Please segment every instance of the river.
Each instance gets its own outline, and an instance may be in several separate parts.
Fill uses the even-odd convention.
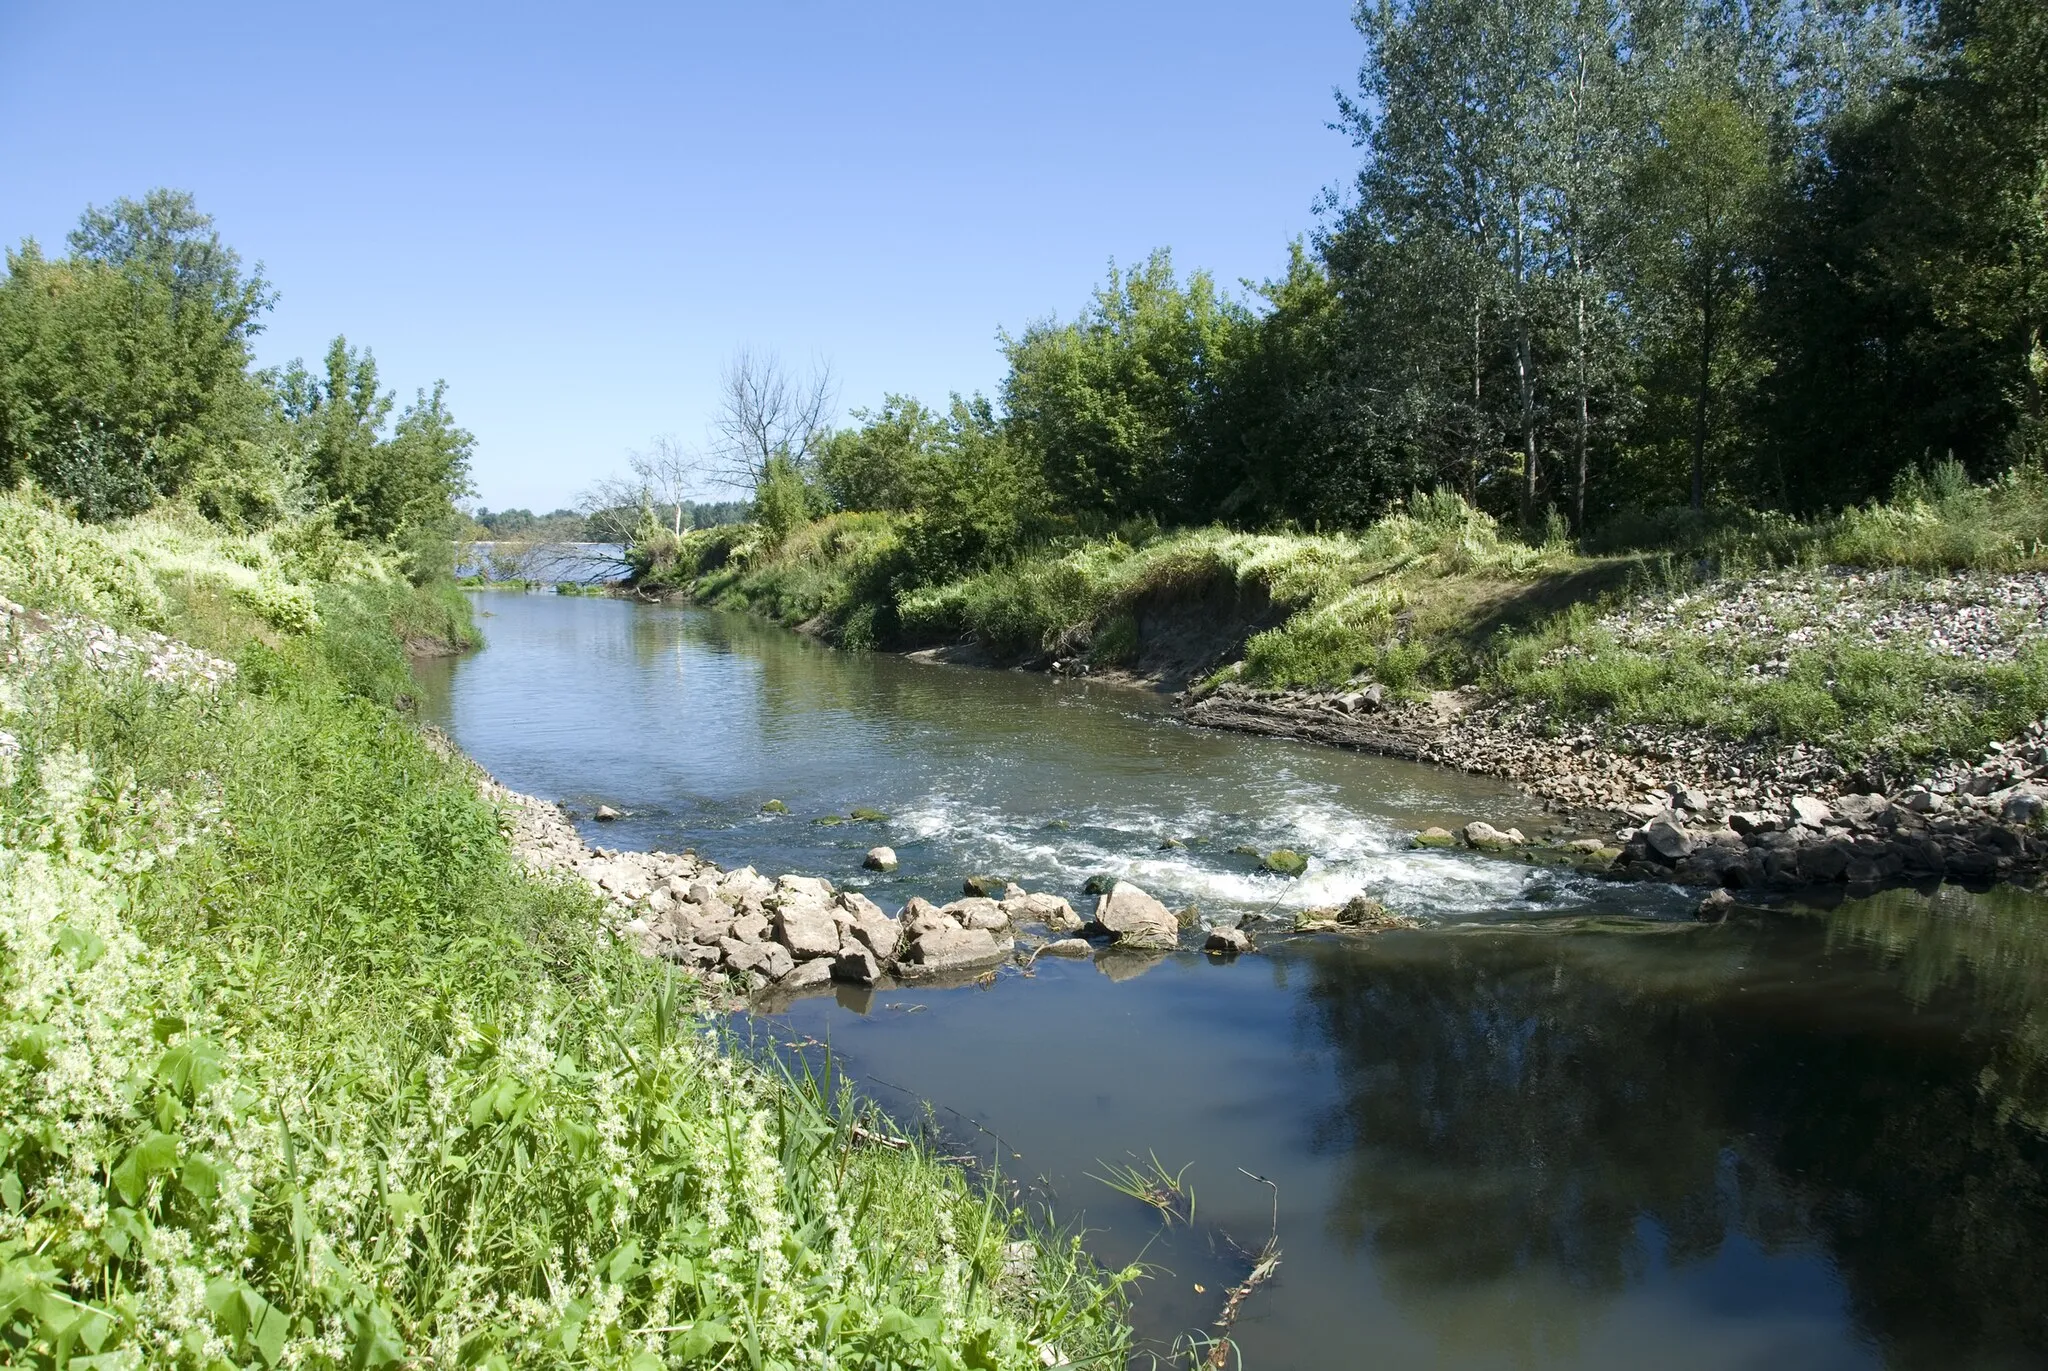
[[[823,875],[893,906],[913,892],[944,898],[973,872],[1075,897],[1088,875],[1113,872],[1212,918],[1249,918],[1368,891],[1429,927],[1365,940],[1267,939],[1258,954],[1220,963],[1199,954],[1039,963],[978,988],[841,991],[751,1021],[763,1036],[831,1047],[835,1062],[909,1126],[928,1124],[1072,1223],[1104,1263],[1147,1262],[1135,1319],[1154,1351],[1208,1324],[1277,1221],[1280,1270],[1247,1300],[1234,1333],[1248,1368],[2048,1367],[2048,901],[2016,891],[1911,890],[1699,926],[1679,890],[1602,883],[1469,854],[1407,850],[1406,834],[1429,823],[1542,824],[1541,811],[1496,783],[1410,764],[1184,727],[1157,697],[1128,689],[839,653],[743,617],[617,601],[485,593],[475,597],[488,645],[468,658],[420,664],[423,709],[508,786],[627,817],[584,832],[605,845],[695,849],[723,865]],[[1093,1178],[1154,1157],[1193,1189],[1193,1222],[1172,1223]],[[1266,874],[1237,847],[1294,847],[1312,858],[1299,881]],[[892,877],[860,871],[860,854],[884,841],[903,859]],[[858,806],[884,811],[887,822],[819,824]]]

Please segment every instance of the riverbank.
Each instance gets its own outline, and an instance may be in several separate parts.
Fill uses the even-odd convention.
[[[1207,529],[1051,548],[1006,567],[935,586],[905,586],[894,527],[885,515],[834,515],[769,548],[747,527],[691,534],[635,588],[761,614],[846,646],[884,646],[940,661],[1041,670],[1182,692],[1189,722],[1370,750],[1504,778],[1551,803],[1579,837],[1616,849],[1615,872],[1762,889],[1950,875],[1969,880],[2025,877],[2037,870],[2038,766],[2017,764],[2039,743],[2048,703],[2048,586],[2042,568],[2048,488],[2025,472],[1994,486],[1925,490],[1809,525],[1754,516],[1647,531],[1638,550],[1523,545],[1451,495],[1432,496],[1356,535],[1237,534]],[[1883,852],[1862,822],[1808,826],[1795,820],[1794,800],[1829,805],[1870,794],[1887,799],[1906,835]],[[1683,861],[1699,848],[1779,851],[1787,845],[1823,851],[1809,861]],[[1633,841],[1657,820],[1681,832],[1661,847]]]
[[[1075,1244],[1016,1232],[1011,1211],[921,1146],[875,1146],[876,1119],[734,1051],[700,1025],[694,978],[669,972],[617,937],[586,888],[524,869],[467,768],[435,754],[399,710],[413,687],[401,649],[452,602],[409,585],[375,550],[348,544],[326,566],[303,560],[288,528],[247,539],[164,518],[89,529],[20,497],[0,497],[0,634],[0,989],[0,1341],[11,1364],[53,1367],[76,1355],[242,1365],[374,1366],[441,1359],[508,1365],[714,1364],[737,1355],[855,1365],[976,1363],[1017,1368],[1122,1357],[1121,1274],[1098,1273]]]

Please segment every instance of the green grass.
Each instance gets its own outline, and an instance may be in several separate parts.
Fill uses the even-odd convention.
[[[1040,1237],[1028,1273],[1016,1270],[1014,1215],[920,1150],[870,1146],[849,1096],[736,1055],[694,1018],[691,984],[613,941],[587,891],[527,878],[512,861],[499,820],[460,765],[437,758],[387,702],[405,691],[401,634],[451,631],[460,596],[417,595],[391,580],[321,585],[317,628],[283,631],[206,568],[183,567],[161,588],[163,622],[236,658],[236,681],[211,694],[58,661],[9,672],[0,705],[20,752],[0,765],[0,1358],[19,1366],[585,1366],[782,1365],[1038,1367],[1044,1345],[1084,1363],[1122,1364],[1121,1280],[1098,1275],[1072,1240]],[[0,591],[34,601],[34,578],[9,574]]]

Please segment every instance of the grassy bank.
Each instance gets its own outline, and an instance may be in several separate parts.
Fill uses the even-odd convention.
[[[466,635],[461,600],[415,589],[376,556],[301,530],[237,540],[171,518],[88,530],[22,500],[0,498],[0,593],[39,609],[87,613],[128,630],[141,655],[76,650],[63,623],[16,621],[0,686],[0,938],[0,1360],[24,1366],[665,1366],[1039,1367],[1047,1347],[1081,1364],[1121,1364],[1116,1284],[1098,1279],[1073,1245],[1041,1240],[1020,1263],[1011,1219],[926,1155],[861,1146],[848,1107],[732,1055],[693,1017],[688,982],[613,943],[586,891],[531,881],[515,869],[494,813],[458,766],[436,759],[392,706],[408,685],[400,643]],[[234,661],[220,682],[144,631],[165,629]]]
[[[1876,642],[1842,600],[1892,597],[1903,615],[1941,615],[1949,575],[2032,572],[2048,566],[2048,478],[2027,470],[1985,487],[1940,470],[1903,484],[1892,499],[1811,523],[1755,513],[1703,518],[1684,513],[1623,523],[1592,544],[1521,540],[1452,494],[1424,495],[1362,532],[1254,534],[1209,527],[1066,542],[959,579],[921,580],[904,554],[900,523],[883,514],[843,514],[820,520],[771,547],[757,528],[737,527],[691,534],[650,565],[644,584],[805,626],[851,646],[914,646],[970,639],[995,659],[1029,663],[1069,657],[1099,668],[1147,668],[1154,637],[1190,631],[1175,606],[1198,606],[1222,645],[1201,673],[1261,686],[1327,688],[1374,680],[1402,693],[1468,685],[1544,707],[1555,725],[1654,723],[1827,746],[1849,761],[1973,755],[2048,710],[2048,663],[2030,641],[1988,657],[1934,650],[1902,633]],[[1722,622],[1714,610],[1727,597],[1759,584],[1788,588],[1764,608],[1789,634]]]

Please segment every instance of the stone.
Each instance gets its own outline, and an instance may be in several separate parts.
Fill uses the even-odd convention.
[[[1262,864],[1267,871],[1291,877],[1297,877],[1305,871],[1307,866],[1307,859],[1300,854],[1290,849],[1277,849],[1263,856]]]
[[[963,880],[962,894],[971,897],[1000,898],[1006,882],[998,878],[984,875],[972,875]]]
[[[1881,794],[1860,793],[1844,795],[1832,806],[1836,816],[1854,825],[1866,825],[1883,824],[1888,820],[1895,823],[1896,819],[1890,800]]]
[[[787,948],[779,943],[765,943],[760,945],[762,949],[761,957],[755,968],[771,980],[780,980],[789,974],[798,962]]]
[[[882,966],[870,948],[849,943],[830,964],[829,974],[833,980],[860,985],[872,985],[882,978]]]
[[[1466,825],[1462,835],[1466,846],[1475,850],[1496,851],[1508,849],[1525,843],[1526,839],[1516,828],[1503,831],[1483,821],[1475,821]]]
[[[1248,936],[1240,929],[1233,927],[1220,927],[1210,931],[1204,943],[1205,951],[1233,955],[1250,951],[1252,945]]]
[[[1030,893],[1017,900],[1004,900],[1005,910],[1014,921],[1041,923],[1051,932],[1063,934],[1079,932],[1086,925],[1066,899],[1047,893]]]
[[[790,812],[786,803],[779,799],[769,799],[760,808],[760,813],[767,815],[786,815]]]
[[[836,960],[816,959],[799,962],[779,980],[781,988],[792,990],[824,985],[834,979]]]
[[[1777,831],[1782,825],[1777,817],[1756,811],[1739,811],[1728,814],[1728,824],[1736,833],[1746,837]]]
[[[923,897],[912,897],[898,913],[897,921],[906,934],[912,936],[928,928],[941,926],[958,927],[956,923]]]
[[[1793,822],[1814,829],[1823,828],[1834,817],[1834,811],[1826,802],[1812,796],[1797,796],[1792,800],[1790,808]]]
[[[984,897],[973,897],[953,902],[943,907],[940,912],[949,916],[962,927],[996,932],[1008,928],[1010,920],[998,901]]]
[[[924,929],[912,937],[903,961],[907,966],[928,972],[980,965],[1001,960],[1009,952],[1009,945],[1000,942],[987,930],[962,928],[947,921]]]
[[[1667,863],[1674,863],[1692,854],[1698,846],[1690,833],[1666,819],[1658,819],[1646,826],[1639,835],[1650,852]]]
[[[758,968],[765,958],[767,948],[772,945],[735,938],[727,938],[719,943],[720,958],[730,970],[736,973],[743,973]]]
[[[885,966],[894,959],[900,946],[903,929],[899,921],[888,916],[871,900],[857,892],[841,892],[837,899],[847,938],[842,940],[841,951],[845,951],[848,938],[860,944],[879,962]]]
[[[830,882],[820,878],[784,875],[775,882],[771,902],[778,907],[792,902],[822,906],[831,900],[835,892]]]
[[[1727,889],[1716,889],[1703,898],[1695,911],[1696,917],[1705,920],[1718,921],[1725,918],[1735,905],[1735,899]]]
[[[1361,893],[1352,897],[1345,905],[1335,912],[1334,922],[1344,928],[1360,931],[1378,931],[1421,927],[1419,919],[1391,911],[1382,902]]]
[[[1834,882],[1842,880],[1847,872],[1851,850],[1848,844],[1838,841],[1811,844],[1798,850],[1797,869],[1800,876],[1808,881],[1821,882]]]
[[[774,919],[775,938],[799,961],[834,956],[839,952],[841,941],[840,928],[824,905],[799,904],[777,910]]]
[[[1118,946],[1139,949],[1164,949],[1178,946],[1179,928],[1174,915],[1160,902],[1129,882],[1119,881],[1098,901],[1092,922],[1096,928],[1115,937]]]
[[[1697,789],[1682,789],[1673,795],[1673,807],[1697,814],[1703,813],[1710,807],[1710,801],[1706,793]]]
[[[1457,839],[1451,832],[1440,827],[1431,826],[1416,834],[1411,839],[1411,846],[1418,848],[1446,848],[1455,846]]]
[[[1027,892],[1014,882],[1006,883],[999,900],[1006,905],[1012,902],[1024,900],[1027,896]]]
[[[757,943],[767,942],[770,935],[770,922],[763,914],[743,914],[735,918],[731,926],[730,936],[741,941]]]
[[[1082,938],[1064,938],[1044,944],[1038,951],[1038,955],[1045,955],[1067,957],[1087,957],[1093,955],[1094,949],[1092,944]]]
[[[868,850],[863,861],[864,868],[879,872],[892,872],[898,869],[899,863],[897,856],[893,849],[887,846],[877,846]]]
[[[1360,701],[1367,712],[1376,712],[1383,708],[1386,697],[1386,689],[1382,684],[1374,683],[1358,694]]]
[[[2044,797],[2041,792],[2027,787],[2015,788],[2003,801],[2000,810],[2001,817],[2008,823],[2030,825],[2037,823],[2048,809],[2048,797]]]
[[[620,811],[608,805],[601,804],[595,809],[594,818],[599,821],[604,822],[615,821],[621,817]]]
[[[1898,802],[1900,807],[1917,814],[1926,814],[1936,812],[1944,806],[1942,798],[1923,786],[1914,786],[1901,795]]]

